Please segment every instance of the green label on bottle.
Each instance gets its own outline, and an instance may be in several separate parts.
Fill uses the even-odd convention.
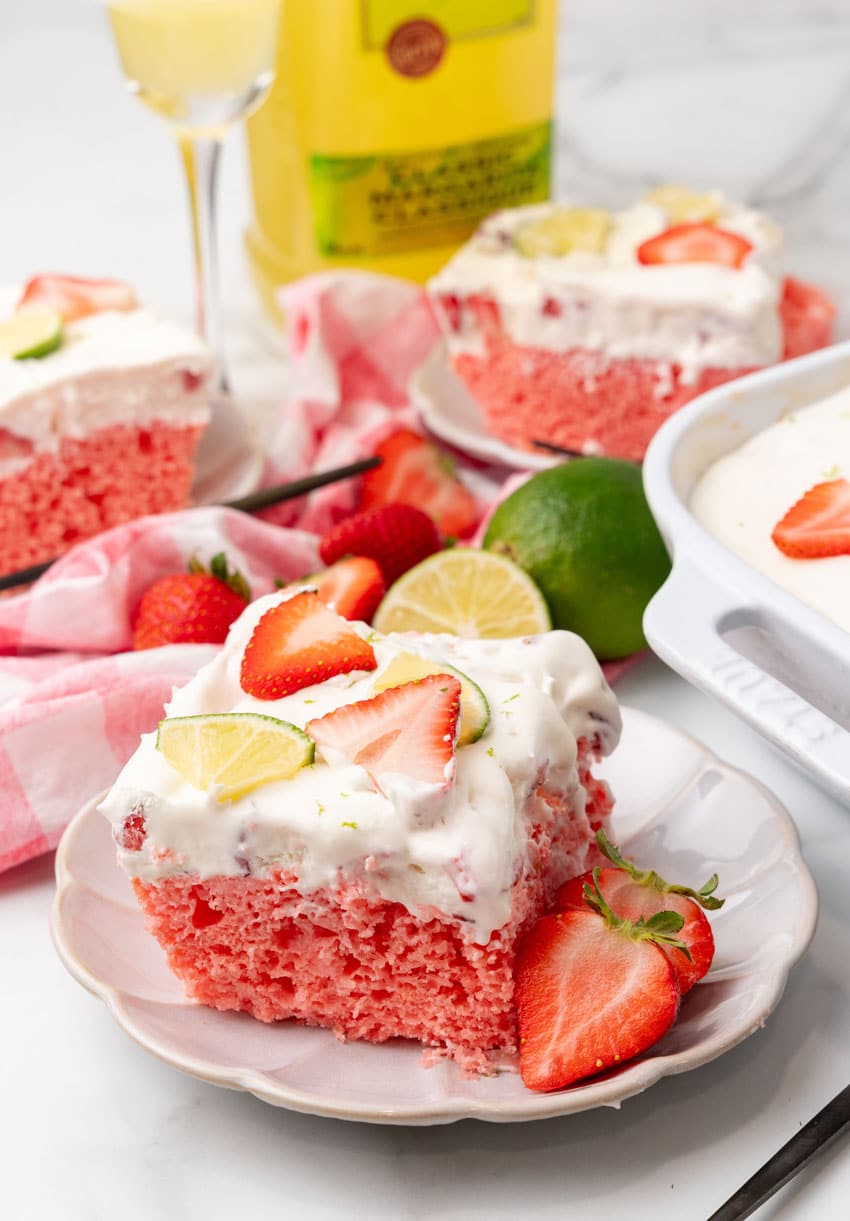
[[[317,246],[325,256],[366,256],[390,254],[465,241],[484,217],[498,209],[547,200],[550,188],[552,123],[544,122],[493,138],[438,149],[348,157],[313,155],[310,159],[310,187]]]

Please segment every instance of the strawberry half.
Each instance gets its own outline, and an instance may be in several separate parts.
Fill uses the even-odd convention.
[[[242,612],[250,599],[250,590],[240,574],[229,571],[225,556],[221,553],[212,558],[208,572],[194,559],[190,561],[189,571],[167,576],[154,583],[142,596],[133,616],[133,648],[139,650],[177,643],[222,643],[226,638],[230,625]]]
[[[18,308],[35,305],[48,306],[57,310],[68,323],[101,312],[113,310],[128,311],[137,308],[137,299],[131,287],[119,281],[100,279],[87,279],[71,276],[51,274],[43,274],[33,277],[26,285],[18,304]]]
[[[520,1044],[520,1069],[524,1085],[536,1091],[552,1091],[616,1067],[645,1051],[667,1032],[677,1017],[680,999],[674,971],[655,938],[668,936],[663,932],[654,933],[648,925],[640,930],[586,909],[541,917],[520,944],[514,968]]]
[[[474,528],[481,515],[474,497],[456,476],[454,462],[431,441],[410,430],[402,429],[387,437],[374,451],[383,460],[380,466],[363,474],[360,506],[363,510],[394,502],[417,506],[433,518],[443,535],[462,536]]]
[[[640,918],[647,920],[660,911],[671,910],[682,916],[684,923],[677,936],[688,949],[690,960],[681,950],[673,949],[666,951],[676,976],[680,992],[683,996],[700,979],[707,973],[714,956],[714,940],[710,925],[704,913],[694,901],[684,896],[675,894],[660,894],[635,883],[623,870],[604,868],[599,873],[599,887],[612,910],[622,919],[636,923]],[[559,892],[554,906],[559,911],[588,909],[584,901],[584,886],[588,884],[592,875],[586,874],[567,883]]]
[[[850,554],[850,483],[844,478],[817,484],[807,491],[788,511],[772,532],[772,541],[786,556],[796,559],[811,559]]]
[[[345,556],[364,556],[374,559],[378,564],[388,585],[422,560],[442,548],[442,539],[434,522],[425,512],[411,505],[392,503],[357,513],[339,523],[321,539],[319,551],[323,562],[329,566]]]
[[[321,601],[346,619],[370,622],[387,589],[380,567],[374,559],[362,556],[355,556],[339,561],[323,571],[304,580],[315,585]]]
[[[636,251],[637,260],[642,264],[648,265],[698,262],[720,264],[733,268],[739,268],[753,248],[751,243],[740,235],[705,222],[693,222],[674,226],[643,242]]]
[[[600,829],[596,843],[615,866],[598,870],[598,886],[611,910],[619,918],[633,923],[649,920],[659,912],[672,911],[681,916],[683,922],[676,937],[687,948],[687,954],[674,947],[662,947],[670,960],[676,975],[680,992],[683,996],[709,969],[714,956],[714,939],[710,924],[702,909],[716,910],[724,903],[713,894],[718,882],[717,875],[713,875],[700,890],[668,883],[653,870],[643,871],[625,858]],[[557,893],[553,907],[555,911],[586,910],[588,906],[588,887],[592,892],[593,872],[588,872],[565,883]]]
[[[376,697],[345,706],[308,723],[305,730],[321,748],[328,747],[366,769],[379,786],[381,774],[398,773],[429,784],[447,787],[451,781],[460,707],[461,683],[451,675],[437,674],[385,690]]]
[[[242,690],[258,699],[274,700],[337,675],[359,670],[368,671],[375,669],[377,664],[373,650],[343,619],[325,606],[316,593],[304,590],[266,611],[257,624],[243,654],[240,676]]]

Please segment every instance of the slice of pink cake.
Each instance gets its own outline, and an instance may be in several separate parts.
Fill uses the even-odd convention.
[[[779,228],[763,214],[729,204],[718,194],[699,196],[680,188],[662,188],[620,214],[562,204],[545,204],[498,213],[489,218],[429,286],[446,336],[449,360],[478,403],[490,431],[515,446],[532,449],[536,438],[573,450],[640,460],[652,436],[671,413],[704,391],[747,372],[828,344],[835,308],[819,290],[783,276],[782,237]]]
[[[592,654],[580,639],[562,631],[522,640],[472,641],[440,636],[379,636],[323,610],[315,628],[322,657],[329,638],[338,652],[351,634],[372,656],[355,669],[271,698],[257,698],[247,676],[275,617],[295,613],[300,595],[271,595],[246,608],[219,656],[173,697],[167,719],[235,712],[276,717],[315,739],[315,760],[285,780],[271,780],[232,800],[195,774],[191,784],[157,746],[155,736],[146,737],[101,808],[113,824],[121,862],[130,875],[149,924],[190,996],[215,1008],[243,1010],[264,1021],[291,1019],[330,1028],[342,1038],[410,1038],[452,1056],[467,1068],[485,1071],[495,1055],[516,1051],[513,963],[518,937],[543,913],[559,885],[592,862],[594,833],[610,811],[611,794],[590,769],[617,742],[618,706]],[[434,669],[436,676],[394,685],[413,663]],[[450,729],[440,719],[458,689],[460,704]],[[290,660],[283,646],[276,662],[286,671]],[[303,648],[307,627],[300,623],[297,648]]]
[[[208,418],[207,390],[210,362],[205,346],[194,335],[137,305],[131,290],[119,283],[38,276],[26,288],[0,291],[0,321],[28,308],[54,308],[64,321],[58,346],[44,355],[24,359],[0,355],[0,574],[55,557],[80,540],[137,516],[182,508],[189,500],[196,446]]]

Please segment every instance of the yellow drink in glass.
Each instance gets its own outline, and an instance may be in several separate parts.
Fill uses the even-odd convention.
[[[227,126],[254,106],[272,83],[281,0],[111,0],[108,9],[115,40],[129,88],[152,109],[186,131],[205,132]]]
[[[230,126],[260,106],[273,81],[282,0],[107,0],[107,11],[129,90],[170,124],[176,136],[184,168],[191,210],[196,279],[197,327],[216,357],[216,389],[221,402],[229,398],[229,387],[225,369],[215,235],[216,176],[222,142]],[[206,429],[205,443],[214,430]]]

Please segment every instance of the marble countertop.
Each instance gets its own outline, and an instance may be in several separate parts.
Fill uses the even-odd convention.
[[[621,682],[623,700],[668,718],[771,787],[794,815],[822,901],[818,932],[767,1027],[711,1065],[660,1084],[620,1108],[525,1125],[492,1126],[474,1122],[427,1130],[364,1126],[291,1114],[183,1076],[148,1056],[118,1031],[104,1007],[70,980],[52,949],[46,922],[53,890],[51,859],[40,859],[0,877],[0,1044],[5,1052],[0,1112],[0,1213],[29,1221],[177,1221],[264,1212],[315,1221],[452,1221],[606,1217],[704,1218],[850,1079],[850,981],[846,967],[850,904],[845,862],[850,844],[850,813],[828,798],[732,716],[650,659]],[[850,8],[845,0],[565,0],[558,105],[558,191],[614,204],[654,180],[679,179],[697,187],[717,185],[770,208],[787,228],[792,267],[830,290],[840,304],[839,335],[850,335]],[[176,157],[162,128],[124,93],[101,13],[93,0],[30,0],[0,9],[0,162],[6,169],[0,200],[6,281],[55,267],[124,278],[176,318],[192,316],[188,229]],[[286,385],[282,367],[260,332],[238,241],[247,212],[243,153],[237,137],[226,150],[222,200],[223,274],[236,387]],[[850,1187],[850,1144],[839,1142],[759,1214],[764,1219],[844,1216]]]

